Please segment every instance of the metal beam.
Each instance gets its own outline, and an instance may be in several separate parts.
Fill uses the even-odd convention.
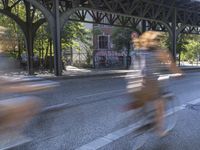
[[[172,54],[175,61],[176,61],[176,52],[177,38],[176,25],[177,27],[177,14],[176,16],[177,11],[176,13],[176,8],[174,8],[173,16],[172,19],[173,17],[172,24],[172,40],[171,38],[172,42],[171,45],[172,43]]]
[[[62,58],[61,53],[61,39],[60,30],[61,32],[60,27],[60,19],[59,4],[59,0],[54,0],[54,26],[55,28],[53,30],[53,37],[52,37],[54,45],[54,74],[57,76],[61,76],[62,74],[62,61],[61,56]]]
[[[147,25],[145,20],[142,20],[142,32],[144,32],[148,29],[146,27]]]

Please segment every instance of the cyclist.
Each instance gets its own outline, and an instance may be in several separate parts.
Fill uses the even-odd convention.
[[[160,42],[161,34],[158,32],[152,31],[148,31],[144,33],[138,38],[133,40],[134,44],[134,45],[139,51],[139,52],[135,54],[137,59],[139,61],[138,65],[141,67],[139,67],[142,78],[141,88],[140,89],[136,91],[132,91],[132,93],[136,101],[128,106],[129,108],[127,109],[133,109],[144,106],[146,103],[150,101],[154,103],[154,107],[156,111],[156,115],[155,120],[156,125],[159,135],[162,136],[166,134],[166,132],[163,128],[163,121],[164,107],[163,92],[164,92],[163,88],[164,88],[162,84],[158,81],[158,73],[161,73],[164,68],[164,66],[168,68],[168,70],[172,72],[177,74],[177,76],[181,76],[182,75],[182,71],[176,66],[170,53],[168,51],[160,49]],[[136,61],[135,59],[132,60]]]
[[[23,130],[26,125],[36,114],[40,113],[41,109],[41,99],[34,96],[19,96],[14,98],[6,99],[0,101],[0,149],[3,149],[8,147],[10,148],[16,146],[14,145],[18,145],[26,143],[30,141],[30,138],[27,137],[23,135]],[[23,94],[27,92],[33,92],[46,90],[51,89],[56,86],[58,86],[56,82],[43,81],[37,82],[24,82],[22,81],[14,82],[6,80],[1,80],[0,78],[0,83],[1,85],[0,90],[0,94],[8,94],[21,93]]]

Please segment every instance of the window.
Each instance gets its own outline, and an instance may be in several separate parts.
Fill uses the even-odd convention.
[[[108,36],[99,36],[99,49],[108,49]]]

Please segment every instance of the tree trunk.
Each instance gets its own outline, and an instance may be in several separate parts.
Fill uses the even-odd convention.
[[[19,37],[18,38],[18,57],[17,55],[18,59],[22,60],[21,59],[21,41]]]
[[[52,50],[53,52],[52,45],[52,39],[49,39],[50,51],[50,71],[52,74],[53,70],[53,64],[52,61],[53,63],[52,54]]]
[[[71,45],[70,50],[71,57],[70,60],[70,65],[74,64],[73,63],[73,49]]]
[[[39,49],[39,67],[41,70],[41,53],[42,49],[40,48]],[[39,44],[41,48],[41,43],[39,41]]]
[[[49,43],[48,45],[46,49],[45,60],[45,66],[47,66],[48,62],[48,58],[49,48]],[[49,40],[48,38],[48,44],[49,42]]]
[[[181,63],[181,50],[179,53],[179,68],[181,66],[180,61]]]

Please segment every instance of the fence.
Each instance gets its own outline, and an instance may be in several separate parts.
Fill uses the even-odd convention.
[[[94,52],[93,58],[94,60],[94,64],[95,68],[124,68],[126,65],[126,58],[127,54],[124,52],[109,51],[101,50],[97,50],[95,51]]]

